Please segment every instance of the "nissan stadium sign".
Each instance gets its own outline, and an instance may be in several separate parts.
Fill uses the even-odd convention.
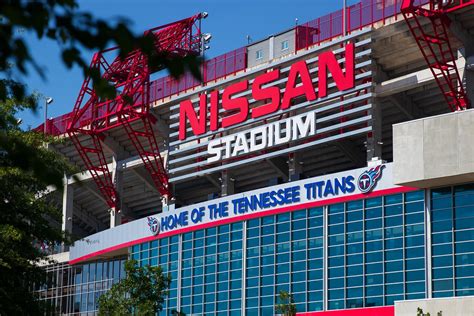
[[[193,98],[184,99],[171,108],[171,124],[169,162],[170,182],[176,182],[202,175],[309,148],[316,145],[371,131],[371,114],[372,82],[370,37],[356,42],[347,40],[325,47],[314,48],[292,57],[268,64],[267,68],[260,68],[238,75],[231,81],[221,83],[214,87],[208,87]]]

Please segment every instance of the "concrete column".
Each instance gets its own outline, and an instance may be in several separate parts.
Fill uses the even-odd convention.
[[[64,179],[62,208],[62,231],[68,234],[72,234],[73,215],[74,201],[74,191],[72,185],[68,185],[68,179],[66,175],[64,175]],[[63,244],[63,251],[67,251],[67,247]]]
[[[289,181],[295,181],[300,180],[302,175],[303,169],[303,164],[301,160],[301,153],[291,153],[290,155],[289,153],[288,169]]]
[[[235,192],[235,180],[229,172],[230,171],[224,170],[221,174],[222,183],[221,186],[221,196],[225,196],[234,194]]]
[[[274,38],[275,40],[274,36],[271,36],[269,40],[269,61],[273,60],[274,58]]]
[[[118,159],[116,155],[113,156],[112,171],[112,177],[117,194],[117,200],[116,205],[123,209],[122,201],[121,197],[123,188],[123,172],[118,169]],[[118,212],[115,208],[109,209],[110,215],[110,228],[115,227],[121,224],[122,220],[122,212],[119,210]]]
[[[382,159],[382,116],[380,104],[374,99],[372,101],[372,107],[371,112],[372,118],[371,122],[373,130],[367,137],[367,161],[378,160]]]
[[[112,228],[120,225],[122,221],[122,215],[119,211],[118,213],[115,208],[113,208],[109,210],[110,214],[110,228]]]

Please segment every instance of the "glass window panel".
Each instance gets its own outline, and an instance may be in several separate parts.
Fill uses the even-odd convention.
[[[456,255],[455,257],[455,261],[456,265],[461,265],[474,264],[474,253],[470,253],[472,254],[468,254]]]
[[[380,208],[376,208],[366,209],[365,212],[365,218],[368,219],[372,219],[382,217],[382,208],[378,207]]]
[[[360,287],[356,288],[350,288],[346,290],[346,297],[349,298],[356,298],[363,297],[363,287]]]
[[[365,203],[367,208],[372,207],[381,206],[382,204],[382,197],[375,197],[377,198],[372,198],[365,200]]]
[[[403,195],[401,194],[396,194],[394,195],[385,196],[384,198],[386,206],[387,205],[401,203],[403,202]]]
[[[381,228],[382,226],[382,219],[372,219],[374,220],[369,220],[365,221],[365,226],[366,230]]]
[[[420,201],[421,202],[407,203],[405,205],[405,212],[408,213],[424,212],[424,208],[425,208],[424,202]]]
[[[474,226],[474,217],[470,217],[468,218],[456,219],[455,222],[455,227],[457,230],[468,229],[472,229]]]
[[[377,229],[373,230],[367,231],[365,233],[365,240],[368,241],[373,240],[377,240],[382,238],[383,230],[381,229]]]
[[[408,247],[424,246],[424,235],[419,235],[417,236],[413,236],[406,238],[405,242],[405,246]]]
[[[289,221],[290,219],[290,213],[285,213],[281,214],[278,214],[277,217],[277,222],[282,222]]]
[[[432,271],[433,280],[434,279],[452,278],[453,276],[453,269],[450,267],[446,268],[442,268],[434,269]],[[457,276],[460,276],[457,271]],[[464,270],[463,268],[462,270]]]
[[[451,208],[452,206],[452,200],[451,196],[448,196],[448,197],[432,199],[431,206],[431,207],[433,210]]]
[[[474,277],[469,277],[471,278],[461,278],[456,280],[456,288],[457,290],[464,289],[474,289]]]
[[[403,205],[392,205],[390,206],[386,206],[385,209],[385,216],[401,215],[403,212]]]
[[[347,232],[355,232],[362,231],[363,229],[363,221],[360,221],[356,222],[352,222],[347,224],[346,226],[347,228]]]
[[[406,193],[405,194],[405,200],[408,202],[422,200],[424,200],[424,191],[422,190],[418,191],[417,191]]]
[[[378,296],[383,294],[383,286],[367,286],[365,289],[365,295],[368,296]]]
[[[385,287],[385,293],[389,295],[392,294],[403,294],[404,292],[404,285],[403,283],[400,283],[396,284],[390,284]]]
[[[358,221],[363,219],[363,214],[362,210],[358,210],[360,211],[356,211],[348,212],[346,215],[347,219],[347,222]]]
[[[323,207],[315,207],[317,208],[313,208],[309,209],[308,214],[309,217],[320,216],[324,215],[323,214]]]
[[[347,276],[354,276],[363,274],[363,265],[352,265],[347,267]]]
[[[424,280],[424,270],[419,270],[417,271],[410,271],[406,272],[406,280],[407,282],[412,281],[417,281]]]
[[[405,261],[406,269],[409,270],[424,269],[424,256],[423,258],[408,260]]]
[[[328,292],[328,296],[329,300],[332,300],[344,298],[344,289],[339,289],[335,290],[329,290]]]
[[[447,244],[435,245],[432,246],[432,253],[434,256],[447,255],[452,254],[452,253],[453,248],[451,243]]]
[[[406,284],[406,289],[407,293],[422,293],[424,298],[425,284],[424,282],[410,282]]]
[[[334,204],[330,205],[328,209],[329,213],[329,214],[333,214],[343,212],[344,210],[344,204],[342,203],[338,203],[340,204]]]
[[[329,215],[328,218],[329,225],[333,225],[340,224],[344,223],[344,213],[336,213],[338,214]]]
[[[435,244],[445,243],[452,242],[452,233],[450,232],[446,232],[444,233],[440,233],[432,234],[432,243]]]
[[[419,223],[423,223],[424,221],[424,213],[417,213],[413,214],[407,214],[405,217],[405,224],[409,225],[412,224]]]
[[[433,267],[441,267],[450,266],[454,263],[453,262],[452,256],[449,255],[447,256],[433,257],[432,261]]]
[[[352,287],[363,286],[363,277],[361,276],[357,276],[355,277],[348,277],[346,281],[347,283],[347,287]]]
[[[470,229],[472,230],[456,231],[455,234],[455,240],[456,242],[461,241],[470,241],[474,240],[474,229]]]

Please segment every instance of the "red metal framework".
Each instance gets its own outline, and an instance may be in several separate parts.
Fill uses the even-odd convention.
[[[105,198],[109,207],[118,210],[120,205],[112,174],[109,170],[101,142],[105,136],[104,132],[114,128],[123,128],[134,146],[151,176],[156,187],[162,196],[167,197],[171,196],[168,179],[153,128],[156,119],[150,112],[150,74],[161,69],[150,69],[145,55],[138,48],[122,58],[118,56],[118,48],[111,48],[95,54],[89,69],[99,71],[102,78],[108,81],[117,90],[117,96],[112,100],[101,100],[95,92],[90,76],[85,79],[74,107],[71,120],[68,125],[67,132],[102,194]],[[183,56],[200,53],[201,41],[200,21],[203,16],[199,14],[186,19],[149,30],[144,34],[153,36],[154,42],[154,48],[157,54]]]
[[[462,110],[469,107],[469,102],[458,70],[456,64],[456,59],[451,46],[448,31],[450,23],[447,13],[456,9],[458,6],[463,7],[474,1],[435,0],[431,0],[428,6],[416,5],[414,0],[404,0],[402,4],[402,13],[435,79],[442,92],[445,99],[452,111]],[[422,18],[429,19],[429,24],[424,27],[422,23]]]

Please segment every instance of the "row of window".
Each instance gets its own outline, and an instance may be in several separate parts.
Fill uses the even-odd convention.
[[[280,50],[283,52],[288,50],[289,48],[289,41],[287,40],[285,40],[280,43]],[[263,50],[261,49],[256,51],[255,59],[258,60],[260,60],[264,58],[263,54]]]
[[[190,314],[240,315],[243,305],[247,314],[258,315],[273,314],[279,291],[284,290],[293,293],[298,312],[322,310],[323,304],[323,278],[327,272],[327,308],[334,309],[388,305],[397,300],[425,298],[426,292],[425,202],[423,190],[302,210],[197,231],[137,245],[131,248],[131,258],[137,259],[141,265],[160,265],[172,278],[171,290],[162,315],[166,315],[180,304],[181,311]],[[431,190],[429,219],[431,224],[432,284],[433,296],[474,295],[474,223],[468,209],[474,214],[474,185]],[[123,274],[123,259],[116,262],[95,263],[74,267],[74,272],[70,271],[67,284],[75,284],[66,300],[69,312],[95,311],[98,296]],[[327,239],[323,238],[323,219],[327,215]],[[51,283],[58,279],[58,271],[50,275]],[[55,300],[63,300],[60,291],[55,290]],[[44,300],[52,300],[51,294],[42,293]],[[327,255],[327,268],[322,264],[325,251]]]

